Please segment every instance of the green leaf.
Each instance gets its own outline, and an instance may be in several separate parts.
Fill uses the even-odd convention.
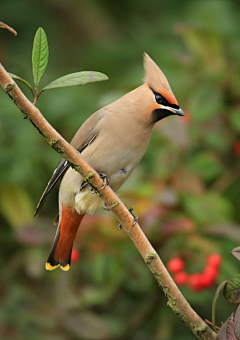
[[[196,223],[201,224],[219,224],[228,223],[231,221],[233,208],[231,204],[224,196],[217,193],[211,192],[209,192],[203,195],[196,196],[194,195],[185,195],[183,196],[185,208],[192,219],[194,219]]]
[[[17,33],[13,28],[2,22],[0,22],[0,28],[4,28],[8,30],[10,32],[16,36],[17,36]]]
[[[220,293],[224,287],[226,285],[227,281],[223,281],[218,287],[215,293],[212,305],[212,323],[214,331],[216,332],[215,323],[216,310],[216,306],[217,300],[220,294]]]
[[[223,173],[224,169],[223,165],[218,157],[218,156],[213,153],[208,151],[209,152],[200,152],[193,156],[191,163],[194,170],[195,168],[197,172],[200,173],[204,180],[213,180],[222,173]]]
[[[30,84],[31,83],[29,83],[25,80],[18,76],[9,72],[7,73],[14,79],[16,79],[20,81],[29,87],[32,92],[32,88]]]
[[[33,218],[34,207],[31,199],[28,194],[26,190],[20,186],[15,185],[8,183],[4,183],[0,188],[0,210],[2,214],[8,222],[12,228],[17,229],[23,227],[27,224],[31,222]]]
[[[38,86],[47,66],[48,62],[49,53],[48,46],[47,37],[44,30],[40,27],[37,31],[34,38],[33,48],[32,55],[32,62],[34,81],[35,85]]]
[[[81,71],[83,72],[78,72],[66,75],[55,80],[46,86],[44,87],[42,91],[55,88],[65,87],[72,86],[76,86],[99,81],[108,80],[108,77],[104,74],[99,72],[93,71]]]
[[[240,303],[240,274],[237,274],[228,280],[224,288],[223,294],[228,301],[232,303]]]
[[[230,121],[233,128],[239,132],[240,130],[240,122],[239,118],[240,112],[240,108],[234,108],[234,111],[233,109],[230,115]]]

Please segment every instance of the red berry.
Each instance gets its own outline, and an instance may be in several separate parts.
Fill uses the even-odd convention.
[[[167,266],[169,271],[173,273],[179,272],[183,270],[184,266],[184,263],[182,259],[178,258],[174,258],[169,261]]]
[[[240,140],[237,140],[233,146],[233,148],[235,155],[240,156]]]
[[[185,285],[187,283],[188,279],[188,274],[185,272],[181,271],[176,273],[175,273],[173,278],[174,278],[175,283],[178,285]]]
[[[218,268],[211,265],[207,265],[204,270],[203,273],[204,276],[213,277],[211,278],[216,278],[219,272],[219,269]]]
[[[74,262],[78,262],[79,258],[80,258],[80,254],[78,250],[74,248],[72,250],[71,258],[71,262],[74,263]]]
[[[210,256],[209,254],[207,261],[208,265],[210,265],[210,266],[218,268],[220,265],[222,261],[222,258],[220,254],[211,254]]]
[[[214,267],[210,265],[208,265],[204,270],[202,276],[203,274],[203,283],[205,288],[210,287],[215,283],[215,279],[217,278],[219,271],[217,267]]]
[[[203,279],[203,275],[199,273],[195,273],[188,276],[188,284],[191,290],[196,292],[204,289]]]

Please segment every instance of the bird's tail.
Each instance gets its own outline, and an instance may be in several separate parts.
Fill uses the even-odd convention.
[[[72,248],[75,237],[80,224],[85,214],[80,215],[72,208],[62,205],[62,211],[60,216],[57,230],[51,252],[45,266],[46,270],[53,270],[59,266],[62,270],[66,271],[70,270]]]

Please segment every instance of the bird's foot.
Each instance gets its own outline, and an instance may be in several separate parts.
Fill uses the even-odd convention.
[[[132,226],[134,226],[138,221],[139,217],[134,213],[133,214],[134,207],[131,207],[129,210],[129,211],[133,217],[134,218],[134,222]],[[122,228],[122,225],[120,224],[119,223],[118,227],[121,231]]]
[[[111,208],[109,206],[108,208],[105,202],[103,208],[103,209],[107,211],[111,211]]]
[[[98,190],[100,191],[104,189],[108,184],[109,186],[109,180],[106,174],[101,172],[98,172],[99,176],[101,177],[103,181],[103,186]],[[89,192],[92,194],[96,193],[92,187],[90,189],[89,187]]]
[[[100,177],[101,177],[103,181],[103,186],[98,190],[100,191],[104,189],[105,187],[109,185],[109,179],[105,173],[102,173],[100,172],[98,173]]]
[[[81,184],[80,191],[85,188],[88,184],[89,183],[85,181]]]

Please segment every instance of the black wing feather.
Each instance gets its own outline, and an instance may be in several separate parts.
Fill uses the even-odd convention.
[[[60,178],[63,176],[68,169],[70,165],[68,161],[67,161],[63,158],[62,157],[56,168],[46,188],[41,197],[34,214],[34,217],[36,217],[40,209],[44,202],[46,197]],[[80,153],[89,145],[90,145],[97,136],[97,132],[90,134],[89,138],[78,148],[77,149]]]
[[[52,176],[47,186],[40,199],[35,212],[34,215],[34,217],[36,217],[46,197],[51,190],[57,182],[64,174],[66,172],[70,165],[69,162],[62,158],[59,163]]]

